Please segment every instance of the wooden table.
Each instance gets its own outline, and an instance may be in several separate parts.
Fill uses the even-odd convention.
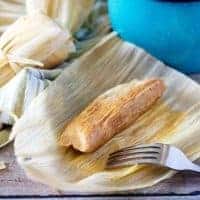
[[[0,150],[0,160],[6,161],[7,165],[7,169],[0,172],[0,199],[12,199],[19,199],[21,198],[26,199],[33,198],[35,199],[40,198],[44,198],[61,199],[68,198],[73,199],[76,197],[79,199],[88,199],[88,196],[81,196],[78,194],[66,194],[62,192],[53,190],[47,186],[37,183],[28,180],[24,173],[20,168],[16,162],[13,151],[13,147],[12,144]],[[132,193],[120,195],[115,196],[115,195],[105,197],[105,199],[122,199],[153,200],[184,200],[195,200],[200,199],[200,175],[192,173],[188,174],[178,174],[174,177],[159,184],[153,187],[142,190],[135,191]],[[89,197],[92,199],[100,199],[104,197],[98,195],[94,195]],[[200,83],[200,75],[195,75],[191,77]]]

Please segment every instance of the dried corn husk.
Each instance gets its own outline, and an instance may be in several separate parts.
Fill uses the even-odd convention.
[[[0,170],[2,170],[6,168],[6,166],[4,162],[2,161],[0,161]]]
[[[84,22],[85,20],[88,16],[90,12],[94,2],[94,0],[54,0],[56,1],[48,0],[26,0],[26,4],[27,12],[29,13],[33,11],[34,10],[39,10],[44,12],[45,14],[54,19],[61,25],[72,33],[76,32]]]
[[[200,100],[200,86],[195,82],[176,71],[165,66],[160,62],[150,56],[142,50],[131,44],[122,41],[112,33],[105,38],[96,46],[87,53],[73,63],[43,92],[34,100],[14,127],[13,134],[17,134],[15,142],[15,152],[18,161],[29,177],[58,189],[64,190],[68,192],[85,193],[98,193],[117,192],[136,189],[151,186],[163,180],[172,176],[175,172],[154,166],[136,166],[113,170],[108,171],[104,170],[106,160],[109,153],[126,146],[141,143],[163,142],[173,144],[179,147],[193,160],[200,158],[200,105],[198,104]],[[135,123],[130,127],[117,135],[105,145],[94,153],[88,154],[78,153],[72,149],[67,149],[63,148],[58,145],[58,139],[63,130],[66,123],[76,115],[97,96],[113,86],[135,79],[143,79],[150,77],[159,77],[164,80],[168,88],[162,100],[146,113]]]
[[[27,68],[19,72],[16,76],[0,89],[0,125],[1,123],[0,130],[0,148],[6,145],[11,142],[13,138],[9,138],[11,130],[11,126],[16,122],[27,108],[34,98],[49,85],[51,81],[55,79],[60,73],[61,71],[60,69],[54,70],[40,70],[32,68]],[[10,125],[9,127],[6,125]]]
[[[4,32],[9,26],[11,24],[16,21],[19,17],[25,14],[25,0],[0,0],[0,34]]]
[[[1,129],[0,127],[0,148],[1,148],[5,146],[11,142],[13,140],[9,138],[11,130],[11,128],[9,127],[4,128],[3,125]]]
[[[0,41],[0,87],[9,80],[19,71],[26,66],[32,66],[44,68],[53,68],[68,58],[70,53],[74,52],[75,48],[70,33],[61,29],[57,24],[48,17],[38,12],[35,12],[31,14],[26,16],[19,19],[1,36]]]

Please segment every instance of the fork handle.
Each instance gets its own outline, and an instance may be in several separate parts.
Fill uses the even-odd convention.
[[[195,172],[199,172],[200,174],[200,166],[196,164],[192,163],[190,163],[185,170],[187,170]]]

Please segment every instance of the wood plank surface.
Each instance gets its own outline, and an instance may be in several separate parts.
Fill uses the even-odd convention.
[[[6,147],[0,150],[0,160],[6,161],[7,166],[6,170],[0,171],[0,198],[17,198],[22,197],[25,199],[32,196],[34,199],[42,197],[57,199],[60,197],[68,197],[73,200],[75,195],[78,199],[87,199],[88,196],[81,198],[79,194],[68,194],[58,191],[52,189],[48,187],[38,183],[33,182],[30,180],[28,180],[24,173],[20,168],[17,163],[14,156],[13,148],[12,143]],[[181,173],[183,174],[178,174],[174,177],[159,184],[153,187],[142,190],[135,191],[128,194],[126,192],[123,197],[122,195],[115,198],[118,199],[134,199],[141,200],[139,199],[149,200],[156,199],[154,200],[160,199],[164,200],[173,199],[177,200],[188,199],[192,200],[195,199],[200,199],[200,174],[189,173]],[[195,75],[191,77],[200,83],[200,75]],[[94,197],[94,194],[92,199],[96,200],[102,197]],[[106,199],[113,199],[113,197],[109,196],[111,197],[106,197]],[[133,196],[128,198],[127,195]]]
[[[186,197],[182,196],[184,197],[174,197],[170,196],[160,197],[155,197],[151,196],[147,197],[138,197],[134,196],[136,197],[106,197],[106,200],[195,200],[200,199],[200,196]],[[83,197],[79,198],[69,197],[67,199],[72,200],[86,200],[89,198]],[[66,199],[65,197],[56,197],[52,198],[44,198],[46,199],[57,200]],[[90,200],[100,200],[103,198],[101,197],[90,197]],[[31,198],[23,198],[23,200],[28,200]],[[40,198],[35,198],[34,196],[34,199],[42,199]],[[20,199],[18,198],[12,198],[15,199]]]

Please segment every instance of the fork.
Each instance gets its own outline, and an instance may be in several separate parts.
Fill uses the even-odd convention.
[[[113,168],[129,166],[137,164],[150,164],[157,165],[169,168],[174,170],[181,171],[190,170],[188,171],[200,172],[200,166],[197,165],[193,163],[186,156],[182,151],[174,146],[166,144],[156,143],[154,144],[148,144],[133,146],[127,147],[110,154],[107,163],[106,168],[109,169]]]

